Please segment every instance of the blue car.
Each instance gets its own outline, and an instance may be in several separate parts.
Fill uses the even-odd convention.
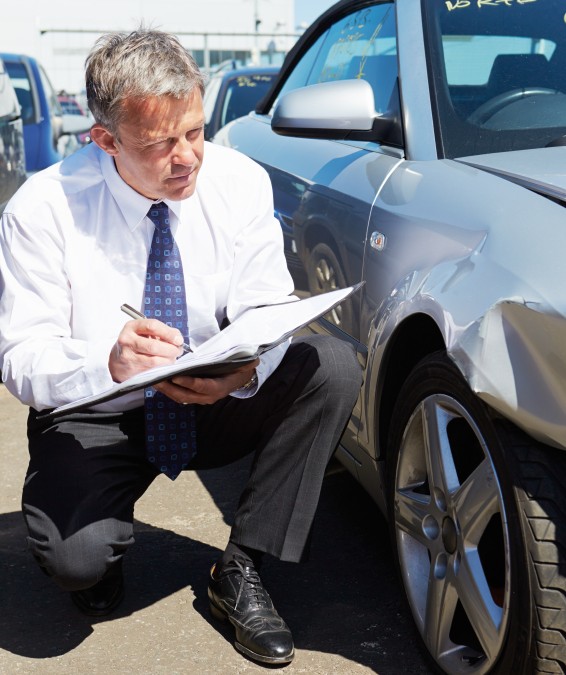
[[[62,159],[65,154],[65,144],[61,142],[63,134],[73,135],[87,130],[90,124],[88,120],[79,125],[74,116],[63,114],[57,95],[42,65],[33,57],[19,54],[3,53],[0,55],[14,87],[21,107],[24,129],[26,168],[28,175],[45,168]]]

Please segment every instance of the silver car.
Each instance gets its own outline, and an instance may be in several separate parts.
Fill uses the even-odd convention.
[[[290,53],[275,84],[256,112],[225,127],[214,139],[250,155],[267,169],[273,181],[275,204],[298,293],[308,294],[365,281],[364,288],[312,329],[334,333],[355,344],[366,375],[361,394],[336,456],[370,493],[388,517],[400,576],[421,642],[438,669],[445,673],[566,673],[566,55],[566,3],[562,0],[356,0],[339,2],[314,23]]]

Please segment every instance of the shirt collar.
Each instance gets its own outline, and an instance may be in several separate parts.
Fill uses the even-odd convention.
[[[139,226],[154,201],[147,198],[140,194],[128,185],[121,177],[116,168],[113,158],[101,149],[99,149],[101,170],[107,186],[121,211],[124,218],[130,230],[133,231]],[[181,214],[181,201],[161,200],[165,202],[179,221]]]

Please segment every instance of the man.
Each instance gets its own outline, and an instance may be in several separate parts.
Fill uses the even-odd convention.
[[[9,390],[30,408],[28,431],[30,460],[22,500],[31,551],[44,571],[69,592],[78,608],[91,616],[112,612],[123,595],[121,559],[133,541],[133,505],[162,470],[174,479],[181,470],[221,466],[253,452],[251,473],[237,509],[228,545],[212,569],[208,593],[213,614],[234,624],[237,649],[259,662],[280,664],[293,660],[292,634],[275,609],[258,573],[263,553],[299,562],[304,556],[326,466],[346,424],[359,391],[361,373],[351,347],[333,338],[314,337],[283,344],[251,363],[216,378],[175,377],[143,392],[131,393],[84,411],[49,419],[39,413],[105,389],[151,367],[175,362],[185,341],[195,348],[249,307],[284,301],[294,289],[283,256],[282,234],[273,214],[271,187],[265,171],[241,154],[203,142],[203,78],[193,60],[171,34],[141,29],[131,34],[110,34],[100,39],[87,59],[86,82],[89,106],[95,118],[90,146],[28,180],[7,207],[2,218],[1,247],[0,353],[3,377]],[[125,320],[121,303],[144,308],[145,319]]]

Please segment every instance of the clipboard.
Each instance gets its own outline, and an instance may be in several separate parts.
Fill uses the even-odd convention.
[[[228,373],[247,363],[254,361],[267,351],[286,341],[294,333],[326,314],[363,286],[363,281],[355,285],[302,299],[248,309],[235,319],[232,323],[191,352],[179,357],[175,363],[147,370],[136,375],[103,391],[60,406],[42,414],[37,418],[51,418],[67,413],[79,411],[149,386],[177,375],[185,374],[197,377],[213,377]]]

